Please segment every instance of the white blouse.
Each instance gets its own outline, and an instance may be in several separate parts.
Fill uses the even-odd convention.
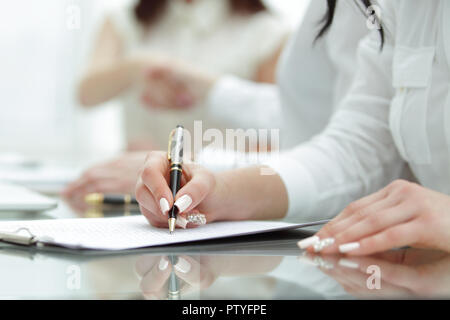
[[[326,12],[326,1],[311,1],[298,30],[291,37],[281,57],[277,72],[277,85],[260,84],[232,76],[222,77],[211,90],[207,103],[212,117],[220,119],[232,127],[272,129],[280,129],[280,149],[288,149],[308,140],[323,131],[336,107],[349,90],[355,71],[356,50],[359,42],[368,32],[364,15],[359,10],[353,0],[345,0],[337,3],[335,21],[332,29],[316,42],[314,41],[320,26],[318,22]],[[250,160],[262,160],[258,157],[248,156],[228,151],[220,152],[210,149],[205,149],[196,160],[210,169],[222,170],[249,165]]]
[[[380,39],[376,30],[361,42],[358,51],[358,69],[351,88],[327,127],[322,134],[273,160],[270,164],[280,175],[288,189],[289,203],[288,216],[306,219],[330,218],[352,201],[380,189],[399,176],[402,167],[406,161],[420,183],[424,186],[450,195],[450,19],[450,1],[399,0],[395,1],[379,1],[386,35],[384,47],[380,52]]]
[[[261,12],[248,17],[232,14],[228,0],[196,0],[189,4],[184,0],[169,0],[167,9],[159,21],[146,32],[138,23],[134,16],[134,3],[111,14],[112,21],[124,40],[125,54],[130,55],[145,52],[163,54],[182,60],[217,74],[227,73],[246,79],[251,79],[255,76],[258,66],[275,53],[287,36],[290,29],[275,16],[268,12]],[[150,138],[162,148],[166,148],[168,133],[177,124],[182,124],[192,132],[194,120],[203,120],[203,127],[222,127],[220,119],[212,120],[203,106],[197,106],[186,112],[153,110],[144,107],[141,102],[142,87],[137,86],[124,93],[121,98],[124,106],[125,129],[127,140]]]

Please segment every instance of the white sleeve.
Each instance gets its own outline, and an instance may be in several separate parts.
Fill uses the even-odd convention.
[[[244,80],[234,76],[228,75],[220,78],[212,88],[207,98],[206,104],[212,117],[219,119],[226,124],[245,129],[249,128],[262,129],[268,129],[279,128],[281,123],[281,105],[277,86],[273,84],[256,83],[248,80]]]
[[[392,38],[388,37],[381,52],[378,32],[374,32],[363,40],[358,49],[358,68],[351,88],[322,134],[267,163],[280,175],[288,191],[289,202],[288,219],[314,220],[332,217],[352,201],[382,188],[392,180],[399,177],[404,164],[397,151],[389,127],[389,112],[393,91],[391,83],[391,76],[393,48]]]

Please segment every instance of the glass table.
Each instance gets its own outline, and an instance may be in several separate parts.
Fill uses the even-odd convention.
[[[96,251],[74,251],[58,248],[38,249],[0,243],[0,299],[191,299],[195,300],[222,299],[371,299],[450,298],[450,255],[445,253],[418,249],[402,249],[386,252],[375,256],[352,259],[340,256],[319,256],[309,255],[299,250],[296,244],[298,240],[311,234],[312,230],[295,230],[235,238],[111,253]],[[57,209],[41,213],[0,213],[0,220],[50,219],[81,217],[85,218],[140,214],[135,208],[118,209],[104,208],[83,208],[61,201]]]

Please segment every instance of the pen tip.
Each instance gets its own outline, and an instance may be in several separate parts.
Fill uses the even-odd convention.
[[[168,222],[169,226],[169,230],[171,234],[175,229],[176,219],[174,218],[169,218]]]

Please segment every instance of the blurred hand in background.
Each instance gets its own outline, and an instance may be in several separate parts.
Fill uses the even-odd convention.
[[[64,197],[76,202],[84,202],[84,198],[86,194],[95,192],[104,193],[114,193],[134,195],[134,192],[139,171],[143,165],[147,152],[131,152],[126,153],[111,161],[94,166],[86,171],[75,181],[70,184],[62,193]]]

